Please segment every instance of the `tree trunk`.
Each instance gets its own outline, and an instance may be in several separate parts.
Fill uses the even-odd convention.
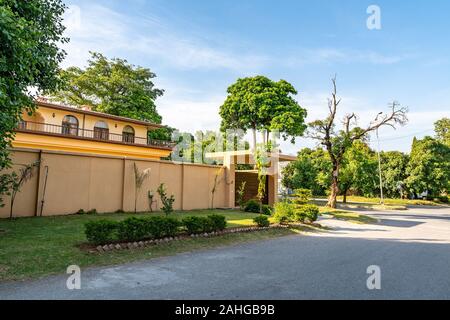
[[[348,188],[345,188],[343,192],[343,203],[347,203],[347,196]]]
[[[327,205],[327,207],[334,208],[338,207],[337,206],[337,197],[339,192],[338,181],[339,183],[338,178],[339,170],[338,166],[336,166],[333,168],[332,179],[331,190],[329,198]]]

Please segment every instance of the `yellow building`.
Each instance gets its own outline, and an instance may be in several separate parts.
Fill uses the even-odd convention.
[[[142,121],[91,111],[89,107],[77,108],[60,105],[37,100],[37,108],[35,113],[31,116],[25,113],[16,133],[13,148],[21,148],[67,152],[149,159],[159,160],[160,158],[169,156],[173,146],[171,142],[147,139],[147,131],[157,129],[162,126],[150,122]]]

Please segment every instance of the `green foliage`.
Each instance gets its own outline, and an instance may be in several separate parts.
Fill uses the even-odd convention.
[[[179,221],[174,218],[168,217],[155,216],[147,218],[147,231],[149,236],[153,238],[158,239],[164,237],[172,237],[176,235],[181,224]]]
[[[259,226],[257,227],[269,227],[270,225],[270,223],[268,217],[265,215],[261,215],[256,217],[252,220]]]
[[[64,83],[63,89],[52,92],[52,99],[77,106],[88,105],[92,106],[93,110],[103,112],[109,114],[147,121],[159,124],[162,120],[156,109],[155,101],[158,97],[163,95],[163,90],[155,88],[153,81],[156,75],[148,69],[130,64],[126,60],[117,58],[109,59],[99,53],[91,52],[91,57],[88,61],[88,67],[84,70],[77,67],[70,67],[65,70],[61,70],[60,76]]]
[[[416,193],[420,193],[428,191],[431,196],[438,196],[444,193],[448,193],[450,186],[450,147],[430,137],[426,137],[422,140],[415,140],[413,144],[409,162],[406,170],[408,175],[406,182],[407,186]]]
[[[277,222],[282,224],[287,223],[291,221],[295,211],[296,207],[294,204],[287,202],[279,202],[275,204],[273,217]]]
[[[406,171],[409,160],[409,155],[396,151],[391,151],[389,152],[380,152],[381,160],[381,168],[384,192],[387,197],[392,198],[407,198],[407,192],[405,182],[407,177],[407,173]]]
[[[227,225],[226,218],[225,216],[219,215],[210,215],[206,217],[211,221],[212,225],[213,231],[221,231],[225,229]]]
[[[238,190],[237,191],[237,203],[239,204],[240,210],[244,210],[245,204],[244,198],[245,194],[246,181],[243,181],[240,186]]]
[[[294,196],[293,203],[297,205],[302,205],[308,203],[308,201],[312,198],[312,194],[311,190],[307,189],[297,189],[294,191],[293,198]]]
[[[162,205],[163,205],[162,208],[163,211],[166,215],[167,216],[173,212],[174,211],[173,206],[174,201],[175,203],[175,199],[174,195],[172,195],[169,197],[167,196],[167,192],[163,183],[158,187],[157,191],[161,199]]]
[[[30,0],[26,1],[8,0],[1,0],[0,5],[0,103],[1,108],[0,115],[0,172],[11,165],[9,154],[11,142],[14,138],[14,130],[17,126],[24,110],[30,113],[34,110],[33,96],[28,89],[32,88],[40,93],[57,88],[60,83],[57,76],[59,64],[65,57],[65,52],[58,48],[59,44],[69,42],[62,35],[65,28],[62,24],[62,17],[66,7],[61,0]],[[8,193],[9,183],[11,178],[2,174],[0,178],[0,206],[2,202],[2,196]]]
[[[311,190],[314,196],[324,196],[331,183],[330,174],[331,168],[331,162],[327,153],[321,148],[314,149],[304,148],[298,152],[297,160],[289,163],[283,170],[282,177],[282,185],[286,188],[293,190],[302,188]]]
[[[189,216],[182,219],[182,224],[186,229],[189,234],[209,233],[213,231],[220,231],[226,229],[226,220],[225,216],[217,215],[210,215],[206,217],[193,216]]]
[[[172,136],[172,135],[176,129],[168,126],[165,126],[160,128],[148,131],[148,137],[149,139],[167,141],[173,141]]]
[[[192,217],[187,217],[183,218],[182,223],[185,227],[188,233],[191,234],[208,233],[212,231],[213,229],[213,225],[211,220],[206,217],[190,216]]]
[[[252,200],[247,201],[245,205],[244,211],[246,212],[255,213],[260,213],[260,204],[257,200],[251,199]]]
[[[267,205],[263,204],[265,205],[262,205],[261,209],[261,213],[262,215],[266,215],[268,216],[272,215],[273,211],[273,208],[271,206]]]
[[[436,138],[441,142],[446,145],[450,147],[450,119],[448,118],[442,118],[435,123],[435,128]]]
[[[299,206],[294,210],[293,215],[293,219],[298,222],[315,222],[318,218],[319,213],[319,209],[318,206],[311,204],[307,204]]]
[[[108,220],[99,220],[97,221],[90,221],[85,224],[85,234],[89,242],[95,244],[104,244],[109,243],[115,241],[116,237],[116,232],[119,226],[119,223],[114,221]]]
[[[121,241],[138,241],[144,239],[148,234],[148,225],[146,220],[134,217],[126,219],[118,224],[118,239]]]
[[[263,76],[258,76],[236,80],[238,81],[227,89],[228,96],[224,103],[220,108],[220,115],[222,119],[221,128],[223,131],[227,129],[258,130],[279,130],[286,141],[291,136],[291,142],[295,142],[295,137],[302,135],[306,128],[304,121],[306,114],[306,110],[300,107],[293,97],[297,92],[291,84],[283,80],[275,82]]]

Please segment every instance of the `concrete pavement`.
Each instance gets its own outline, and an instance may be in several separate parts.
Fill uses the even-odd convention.
[[[406,211],[364,212],[380,219],[380,223],[372,225],[360,225],[324,218],[321,223],[332,228],[329,232],[292,236],[216,249],[196,252],[113,267],[92,268],[81,271],[81,290],[67,290],[66,285],[67,275],[54,276],[38,280],[0,284],[0,299],[450,299],[450,208],[427,208],[423,207]],[[381,290],[368,290],[366,284],[368,276],[366,270],[371,264],[381,267]]]

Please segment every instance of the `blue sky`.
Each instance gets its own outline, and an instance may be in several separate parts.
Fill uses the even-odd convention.
[[[380,110],[387,110],[388,102],[396,100],[409,108],[410,124],[395,131],[389,128],[379,130],[382,149],[409,151],[413,135],[421,137],[432,132],[434,122],[444,116],[450,117],[450,43],[448,39],[450,2],[446,0],[423,1],[331,0],[326,1],[272,0],[169,0],[95,1],[66,0],[70,8],[66,14],[67,35],[72,39],[65,49],[69,54],[63,66],[75,65],[84,66],[89,55],[89,50],[101,52],[110,57],[126,58],[129,62],[149,68],[157,74],[156,84],[167,92],[157,102],[158,110],[163,117],[163,123],[176,127],[184,131],[215,130],[219,125],[218,109],[226,97],[226,88],[238,78],[262,74],[275,80],[284,79],[292,83],[299,92],[297,100],[309,112],[308,121],[324,117],[327,110],[327,99],[331,86],[330,78],[337,73],[339,94],[342,98],[341,117],[351,111],[360,115],[360,124],[365,126]],[[381,10],[381,30],[369,30],[366,25],[368,5],[377,4]],[[301,137],[295,146],[286,143],[281,146],[284,152],[293,154],[302,147],[315,144]]]

